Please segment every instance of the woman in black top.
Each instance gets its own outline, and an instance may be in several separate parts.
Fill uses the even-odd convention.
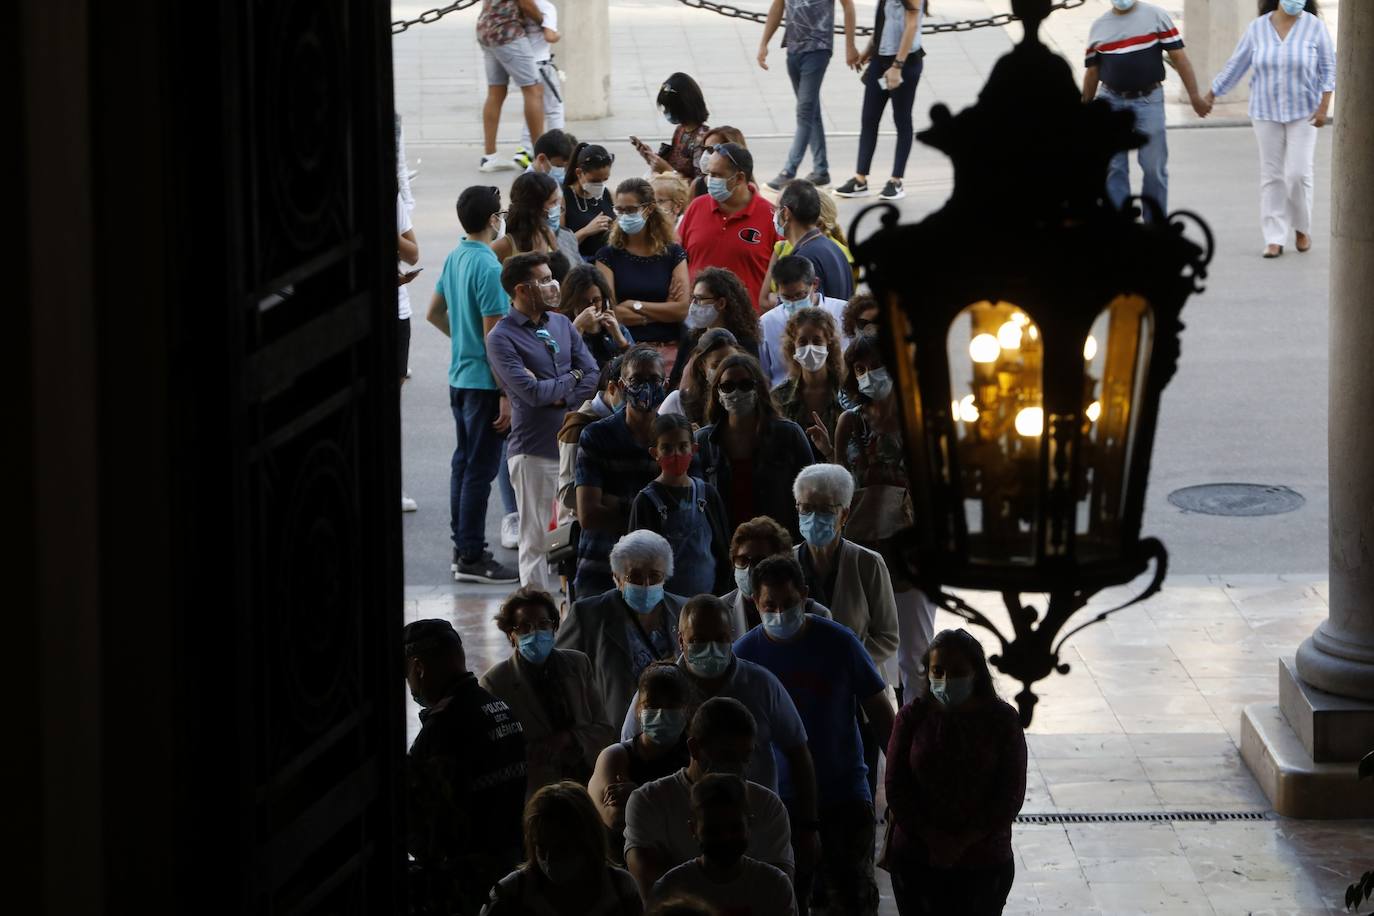
[[[639,679],[637,709],[641,732],[630,740],[610,745],[599,755],[588,789],[606,827],[611,834],[611,849],[618,858],[621,853],[626,802],[634,789],[651,781],[671,775],[687,765],[686,727],[696,707],[695,691],[681,670],[672,662],[654,662],[645,668]]]
[[[584,264],[572,269],[562,281],[559,311],[573,323],[599,366],[603,366],[635,344],[634,337],[615,317],[613,293],[607,280],[594,265]]]
[[[578,143],[565,175],[563,224],[576,235],[581,255],[589,259],[604,245],[614,218],[611,196],[606,186],[614,158],[603,146]]]

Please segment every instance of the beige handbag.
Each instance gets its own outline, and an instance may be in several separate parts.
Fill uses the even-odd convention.
[[[909,491],[905,488],[891,485],[873,485],[856,490],[854,494],[844,532],[844,536],[850,540],[863,544],[876,544],[894,536],[899,532],[914,525],[914,515]]]

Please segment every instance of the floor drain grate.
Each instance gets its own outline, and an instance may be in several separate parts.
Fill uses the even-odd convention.
[[[1200,822],[1245,821],[1266,821],[1269,816],[1266,812],[1250,811],[1214,811],[1210,812],[1133,812],[1111,813],[1065,813],[1021,814],[1016,819],[1016,823],[1034,825],[1118,823]]]
[[[1187,512],[1219,516],[1248,517],[1282,514],[1296,510],[1305,504],[1305,497],[1288,486],[1239,483],[1217,483],[1192,486],[1173,491],[1167,497],[1170,503]]]

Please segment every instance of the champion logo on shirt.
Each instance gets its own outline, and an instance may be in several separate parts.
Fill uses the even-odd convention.
[[[762,234],[758,229],[751,227],[747,227],[740,230],[738,234],[739,238],[749,244],[759,244],[762,239]]]

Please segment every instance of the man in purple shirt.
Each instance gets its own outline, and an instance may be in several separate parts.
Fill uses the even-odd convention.
[[[511,427],[507,442],[508,466],[516,494],[519,517],[519,572],[521,584],[553,592],[559,585],[549,569],[545,553],[545,536],[556,499],[559,456],[557,434],[567,412],[595,393],[598,375],[597,364],[569,319],[554,311],[559,301],[559,284],[553,278],[546,253],[516,255],[505,262],[501,272],[501,285],[512,300],[512,309],[495,326],[486,338],[488,361],[495,380],[512,403]]]

